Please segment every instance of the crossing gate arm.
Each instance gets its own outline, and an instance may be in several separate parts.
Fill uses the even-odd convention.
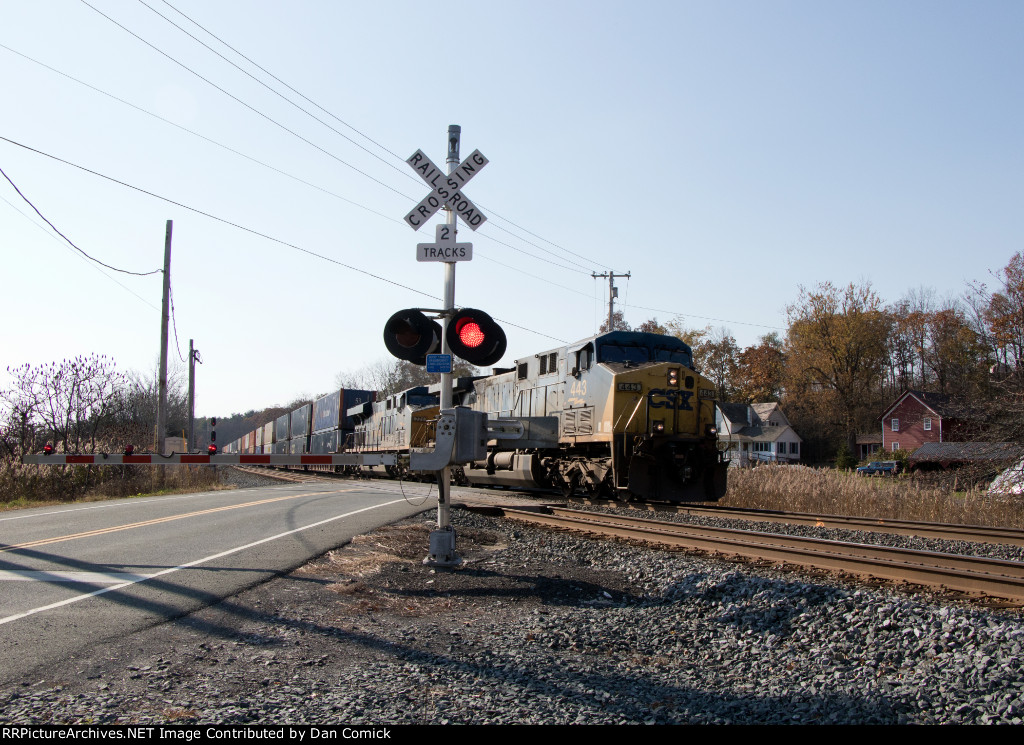
[[[171,465],[179,464],[198,465],[258,465],[281,466],[318,465],[335,466],[392,466],[397,464],[397,456],[393,454],[326,454],[322,455],[308,454],[303,455],[283,454],[219,454],[215,455],[176,453],[166,456],[155,454],[124,455],[99,453],[86,455],[68,454],[43,455],[39,454],[23,456],[22,462],[26,464],[61,465],[73,464],[86,465]]]

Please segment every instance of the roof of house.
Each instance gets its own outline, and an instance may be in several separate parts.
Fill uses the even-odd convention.
[[[773,411],[778,409],[781,413],[778,403],[774,402],[768,403],[752,403],[751,405],[758,417],[763,421],[768,421]]]
[[[951,404],[951,395],[908,389],[901,394],[878,418],[880,420],[884,419],[901,403],[908,397],[913,397],[939,417],[949,417],[954,415]]]
[[[940,443],[925,443],[909,456],[908,460],[911,464],[924,463],[994,461],[1014,460],[1024,455],[1024,446],[1018,443],[996,442],[944,442]]]
[[[726,419],[732,423],[748,422],[748,408],[747,404],[718,402],[717,401],[716,405]]]
[[[726,441],[730,439],[741,441],[746,440],[750,441],[773,442],[777,440],[787,431],[792,432],[797,441],[802,442],[802,440],[790,426],[786,425],[767,426],[756,425],[741,428],[741,429],[721,438]]]
[[[868,434],[855,434],[855,444],[883,444],[883,435],[876,433],[872,433]]]

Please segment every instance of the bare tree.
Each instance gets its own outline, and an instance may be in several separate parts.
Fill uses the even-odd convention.
[[[116,363],[104,355],[90,355],[37,366],[28,364],[6,369],[13,379],[12,386],[0,393],[5,409],[6,429],[16,428],[23,443],[30,431],[50,440],[64,452],[80,452],[84,449],[94,452],[104,428],[116,418],[122,404],[118,394],[125,382],[125,376],[116,370]]]

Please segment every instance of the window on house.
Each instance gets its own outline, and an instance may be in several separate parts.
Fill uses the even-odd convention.
[[[891,431],[895,432],[899,432],[899,419],[894,417],[891,421]]]
[[[780,454],[785,454],[786,452],[786,443],[784,442],[781,442],[777,443],[777,452]]]
[[[895,441],[891,443],[891,449],[892,451],[899,450],[900,448],[900,443]]]
[[[794,442],[789,444],[790,454],[795,455],[799,453],[799,443]]]
[[[923,427],[925,431],[930,431],[932,428],[932,419],[927,417],[923,419]]]

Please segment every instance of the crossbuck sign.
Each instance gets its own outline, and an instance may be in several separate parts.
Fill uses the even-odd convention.
[[[462,190],[465,184],[490,161],[478,150],[474,150],[451,174],[446,175],[421,150],[417,150],[407,161],[432,190],[404,219],[414,230],[418,230],[427,220],[443,206],[448,206],[475,232],[488,218],[465,196]]]

